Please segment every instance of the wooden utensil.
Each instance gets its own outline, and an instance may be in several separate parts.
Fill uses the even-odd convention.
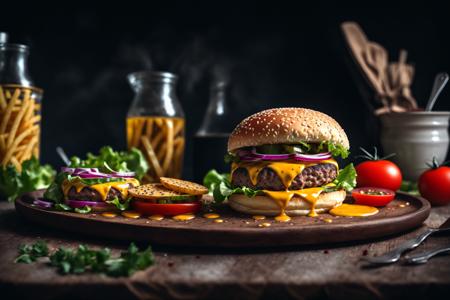
[[[80,234],[112,239],[132,241],[142,241],[164,245],[204,247],[223,247],[232,248],[255,247],[271,247],[331,243],[348,241],[363,240],[399,233],[421,225],[428,216],[430,211],[430,203],[424,199],[403,193],[397,193],[397,198],[386,207],[380,209],[378,214],[369,217],[359,218],[334,217],[328,214],[323,214],[315,218],[304,216],[294,217],[288,222],[276,222],[272,217],[267,217],[263,220],[254,220],[251,215],[244,215],[231,210],[228,206],[224,206],[215,211],[223,222],[218,223],[199,214],[192,220],[181,222],[167,217],[160,221],[153,221],[147,218],[131,219],[120,216],[113,218],[104,217],[98,214],[81,214],[42,209],[31,204],[33,200],[42,196],[42,191],[37,191],[25,195],[15,201],[16,210],[25,218],[38,224]],[[263,223],[271,224],[268,226],[259,226]],[[409,201],[409,205],[404,204]]]

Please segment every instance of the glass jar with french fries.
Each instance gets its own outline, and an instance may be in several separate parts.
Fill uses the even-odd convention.
[[[33,157],[39,158],[40,136],[41,102],[43,92],[40,88],[35,87],[29,76],[27,66],[27,61],[29,49],[26,45],[2,43],[0,45],[0,166],[14,165],[18,171],[21,171],[21,166],[22,162]]]
[[[136,147],[143,152],[150,166],[148,173],[144,176],[143,181],[148,182],[158,182],[161,176],[179,178],[181,177],[183,162],[185,143],[185,124],[184,113],[175,92],[175,86],[177,78],[174,74],[163,72],[142,71],[128,75],[128,79],[135,93],[135,96],[127,115],[127,142],[128,148]]]

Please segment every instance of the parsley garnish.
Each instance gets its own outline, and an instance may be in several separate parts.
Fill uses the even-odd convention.
[[[145,251],[139,251],[138,247],[132,242],[126,252],[125,250],[117,257],[112,257],[110,249],[106,248],[98,250],[89,249],[86,245],[79,245],[77,249],[72,249],[61,247],[50,254],[46,243],[41,240],[32,245],[22,245],[19,249],[19,255],[14,262],[19,263],[29,263],[33,262],[39,257],[48,257],[51,266],[56,267],[59,273],[64,274],[81,274],[86,272],[99,273],[103,273],[109,276],[117,277],[122,276],[130,276],[137,271],[145,269],[154,264],[154,257],[150,246]]]

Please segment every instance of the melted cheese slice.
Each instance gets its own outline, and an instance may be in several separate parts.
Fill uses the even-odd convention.
[[[245,168],[253,185],[256,185],[258,176],[262,169],[269,168],[273,170],[278,176],[282,182],[286,190],[284,191],[275,191],[263,190],[264,194],[273,199],[280,208],[280,215],[275,218],[277,221],[286,222],[290,220],[290,217],[286,215],[285,210],[292,198],[296,195],[308,201],[311,205],[311,210],[308,215],[312,217],[316,217],[315,206],[317,201],[324,188],[322,187],[309,188],[300,190],[288,190],[296,176],[302,172],[305,168],[319,164],[325,164],[327,163],[335,165],[337,170],[339,169],[337,163],[333,158],[328,160],[324,160],[313,163],[309,163],[297,161],[270,161],[232,163],[231,175],[237,168]]]
[[[275,191],[263,190],[264,194],[268,196],[273,199],[280,208],[281,213],[275,220],[282,221],[286,221],[286,216],[285,210],[292,198],[296,195],[306,200],[311,204],[311,208],[310,213],[307,215],[313,217],[317,216],[317,214],[315,211],[315,206],[318,199],[320,195],[324,189],[323,187],[317,187],[313,188],[309,188],[300,190],[296,190],[290,191],[292,190],[282,191]]]
[[[128,189],[130,184],[134,186],[138,186],[140,182],[136,179],[132,178],[127,178],[122,181],[110,182],[99,184],[91,185],[87,185],[81,182],[81,180],[77,179],[70,181],[65,180],[62,184],[63,193],[66,199],[71,188],[75,188],[76,192],[79,193],[83,188],[88,187],[98,192],[101,196],[103,201],[105,201],[109,192],[111,188],[113,188],[120,192],[120,193],[124,199],[128,196]]]

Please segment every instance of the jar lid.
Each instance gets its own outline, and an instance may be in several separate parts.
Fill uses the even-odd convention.
[[[29,51],[29,47],[28,46],[23,44],[5,43],[0,43],[0,50],[16,50],[22,52],[27,52]]]
[[[174,74],[169,72],[149,71],[137,71],[139,72],[130,73],[128,76],[129,81],[133,84],[140,81],[157,82],[171,83],[175,83],[177,81],[178,77],[178,76]]]

